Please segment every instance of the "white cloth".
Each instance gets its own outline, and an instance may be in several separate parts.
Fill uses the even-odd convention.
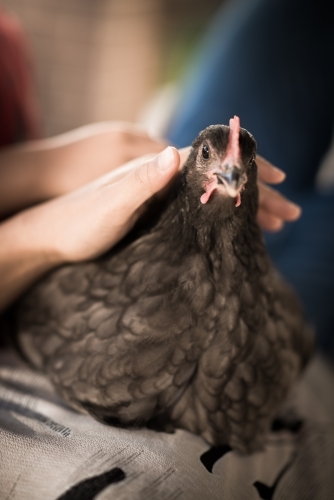
[[[130,430],[108,427],[87,416],[74,412],[57,396],[47,378],[27,368],[9,353],[4,352],[0,359],[0,498],[8,500],[51,500],[62,499],[171,500],[183,499],[196,500],[256,500],[260,499],[291,500],[328,500],[334,497],[334,372],[320,357],[313,361],[295,390],[287,406],[289,415],[295,423],[270,433],[265,451],[248,456],[241,456],[226,448],[213,449],[202,439],[180,429],[173,434],[159,433],[148,430]],[[114,476],[119,482],[111,482]],[[300,427],[299,418],[303,423]]]

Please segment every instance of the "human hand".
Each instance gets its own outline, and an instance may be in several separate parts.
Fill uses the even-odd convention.
[[[178,172],[180,157],[176,149],[169,147],[157,156],[140,158],[121,168],[109,173],[86,185],[72,192],[27,209],[0,223],[0,274],[1,278],[0,297],[0,311],[4,309],[45,272],[61,264],[94,258],[103,253],[120,240],[131,228],[144,209],[146,202],[168,184]]]
[[[273,165],[261,156],[257,155],[256,161],[258,168],[259,207],[258,211],[257,220],[262,229],[273,232],[281,230],[286,221],[292,222],[298,219],[301,214],[301,207],[297,205],[289,200],[276,190],[269,187],[266,183],[273,184],[278,184],[284,181],[286,176],[284,172]],[[122,177],[135,166],[137,160],[133,161],[114,172],[114,178],[118,177]],[[180,170],[188,157],[191,148],[187,147],[179,150],[180,159],[179,168]],[[160,196],[165,196],[170,186],[166,185],[160,192]]]
[[[109,173],[86,185],[66,195],[51,200],[20,214],[21,218],[26,216],[29,225],[34,227],[35,234],[41,237],[39,247],[43,248],[53,263],[74,262],[94,258],[103,253],[116,243],[128,232],[145,209],[145,203],[166,186],[178,171],[180,160],[180,156],[175,148],[169,147],[157,156],[148,156],[136,159],[121,168]]]
[[[46,150],[51,161],[43,161],[44,165],[49,164],[44,171],[44,188],[48,198],[59,196],[72,191],[132,160],[150,153],[159,153],[167,146],[167,142],[161,139],[152,139],[140,125],[123,122],[106,122],[87,125],[48,140]]]
[[[285,221],[295,221],[301,216],[301,208],[297,205],[290,201],[277,191],[269,187],[264,183],[277,184],[283,182],[285,178],[285,173],[281,170],[275,167],[261,156],[257,155],[256,162],[258,166],[258,172],[259,202],[259,206],[257,218],[259,225],[264,229],[268,231],[279,231],[283,226]]]
[[[2,148],[0,152],[0,219],[8,216],[26,208],[72,191],[100,176],[133,159],[148,153],[157,153],[163,150],[167,145],[165,141],[151,138],[140,126],[126,123],[114,122],[108,122],[88,125],[55,137],[25,143]]]
[[[295,221],[300,217],[301,213],[301,207],[300,207],[286,198],[280,193],[274,189],[270,188],[266,183],[273,184],[278,184],[284,181],[286,176],[284,172],[273,165],[261,156],[257,155],[256,160],[258,168],[259,207],[257,216],[257,220],[262,229],[273,232],[278,231],[282,229],[285,221]],[[190,151],[190,146],[179,151],[181,159],[180,166],[185,162]]]
[[[0,291],[0,310],[4,309],[21,293],[41,275],[57,265],[94,258],[106,251],[126,234],[146,208],[146,204],[155,196],[164,196],[178,171],[189,155],[189,147],[179,151],[169,147],[157,156],[148,156],[134,160],[123,166],[70,193],[53,199],[22,212],[0,224],[0,238],[2,242],[0,249],[0,273],[3,285]],[[260,196],[259,221],[263,227],[272,230],[277,230],[285,220],[294,220],[300,213],[300,209],[266,186],[260,181]],[[262,181],[274,183],[281,182],[284,178],[284,174],[259,157],[259,176]]]

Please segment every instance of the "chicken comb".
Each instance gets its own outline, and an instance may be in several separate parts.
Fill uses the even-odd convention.
[[[240,121],[239,117],[235,115],[233,119],[232,117],[229,122],[230,131],[227,148],[226,153],[226,158],[228,157],[232,159],[236,162],[239,160],[240,156],[239,140],[240,126]]]

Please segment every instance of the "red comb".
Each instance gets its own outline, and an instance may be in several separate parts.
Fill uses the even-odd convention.
[[[238,116],[234,116],[234,118],[230,119],[229,123],[230,129],[228,144],[226,152],[226,157],[228,157],[232,158],[236,161],[238,161],[240,156],[239,143],[240,124],[240,120]]]

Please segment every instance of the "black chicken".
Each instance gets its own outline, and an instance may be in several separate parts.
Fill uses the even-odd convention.
[[[204,130],[194,142],[188,159],[168,201],[154,223],[139,234],[134,232],[127,240],[95,262],[65,266],[47,276],[22,299],[18,313],[18,341],[25,355],[36,367],[47,372],[60,393],[77,409],[87,411],[103,422],[128,426],[150,424],[180,427],[202,436],[213,445],[227,444],[242,452],[260,449],[273,418],[312,351],[313,340],[295,296],[273,268],[266,254],[260,228],[256,222],[258,202],[257,171],[255,160],[256,142],[249,132],[241,128],[236,116],[228,126],[211,126]]]

